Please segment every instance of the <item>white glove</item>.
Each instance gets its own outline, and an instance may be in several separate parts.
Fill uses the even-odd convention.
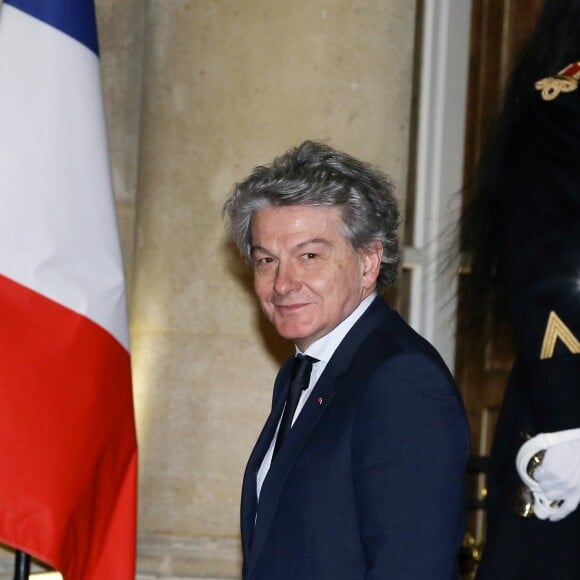
[[[541,464],[535,469],[533,477],[538,483],[545,496],[550,502],[563,500],[562,504],[555,514],[549,517],[552,522],[563,518],[576,509],[580,500],[580,435],[578,439],[555,444],[547,449]]]
[[[534,513],[540,519],[548,519],[552,521],[559,521],[575,510],[580,502],[580,428],[557,432],[540,434],[523,444],[516,459],[516,467],[523,482],[527,485],[534,496]],[[533,472],[533,479],[528,475],[527,470],[529,462],[534,455],[542,450],[546,451],[540,465]]]

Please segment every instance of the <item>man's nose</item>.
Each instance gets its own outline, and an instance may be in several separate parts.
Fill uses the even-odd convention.
[[[274,290],[279,294],[283,295],[298,289],[300,285],[297,269],[291,264],[279,262],[274,282]]]

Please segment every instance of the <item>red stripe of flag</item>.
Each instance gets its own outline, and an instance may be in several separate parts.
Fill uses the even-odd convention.
[[[0,275],[0,515],[0,541],[22,550],[59,569],[67,580],[127,580],[134,577],[137,450],[134,423],[129,354],[121,344],[99,325],[63,306],[5,277]]]

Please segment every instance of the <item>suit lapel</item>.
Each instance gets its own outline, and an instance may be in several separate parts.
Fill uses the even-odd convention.
[[[262,487],[258,509],[258,516],[253,533],[249,564],[249,571],[253,568],[259,557],[272,522],[284,483],[287,478],[289,472],[305,442],[334,396],[334,382],[329,379],[325,369],[316,386],[289,433],[272,464]],[[319,397],[323,399],[323,405],[318,405],[316,401]]]
[[[300,452],[316,425],[332,402],[336,391],[340,384],[340,375],[348,368],[354,355],[363,341],[380,323],[389,311],[381,298],[377,297],[367,310],[345,337],[333,355],[286,438],[284,443],[273,462],[262,487],[258,510],[258,517],[254,528],[252,519],[253,534],[248,567],[250,573],[257,562],[270,528],[283,487],[288,475]],[[258,441],[255,452],[262,438],[267,438],[267,443],[257,464],[257,469],[271,441],[284,404],[287,385],[285,385],[284,396],[279,396],[276,403],[277,419],[270,434],[264,435],[270,421],[269,419]],[[256,504],[254,500],[252,514],[254,518]],[[254,471],[253,482],[255,497],[255,473]],[[248,556],[245,550],[243,555]],[[288,376],[286,382],[290,381]]]
[[[244,475],[242,487],[241,510],[241,516],[242,548],[245,562],[249,559],[250,549],[253,543],[254,525],[257,506],[257,500],[256,477],[261,464],[274,436],[275,431],[283,410],[290,379],[291,357],[279,372],[274,385],[274,394],[271,412],[259,436],[248,461]]]

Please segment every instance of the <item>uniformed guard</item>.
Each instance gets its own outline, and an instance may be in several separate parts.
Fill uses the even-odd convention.
[[[580,580],[580,417],[580,88],[580,0],[547,0],[535,31],[510,76],[495,132],[486,146],[479,170],[474,202],[463,217],[467,248],[473,255],[470,282],[472,310],[491,317],[495,323],[509,318],[516,342],[516,360],[509,379],[494,438],[488,475],[488,527],[487,540],[477,580]]]

